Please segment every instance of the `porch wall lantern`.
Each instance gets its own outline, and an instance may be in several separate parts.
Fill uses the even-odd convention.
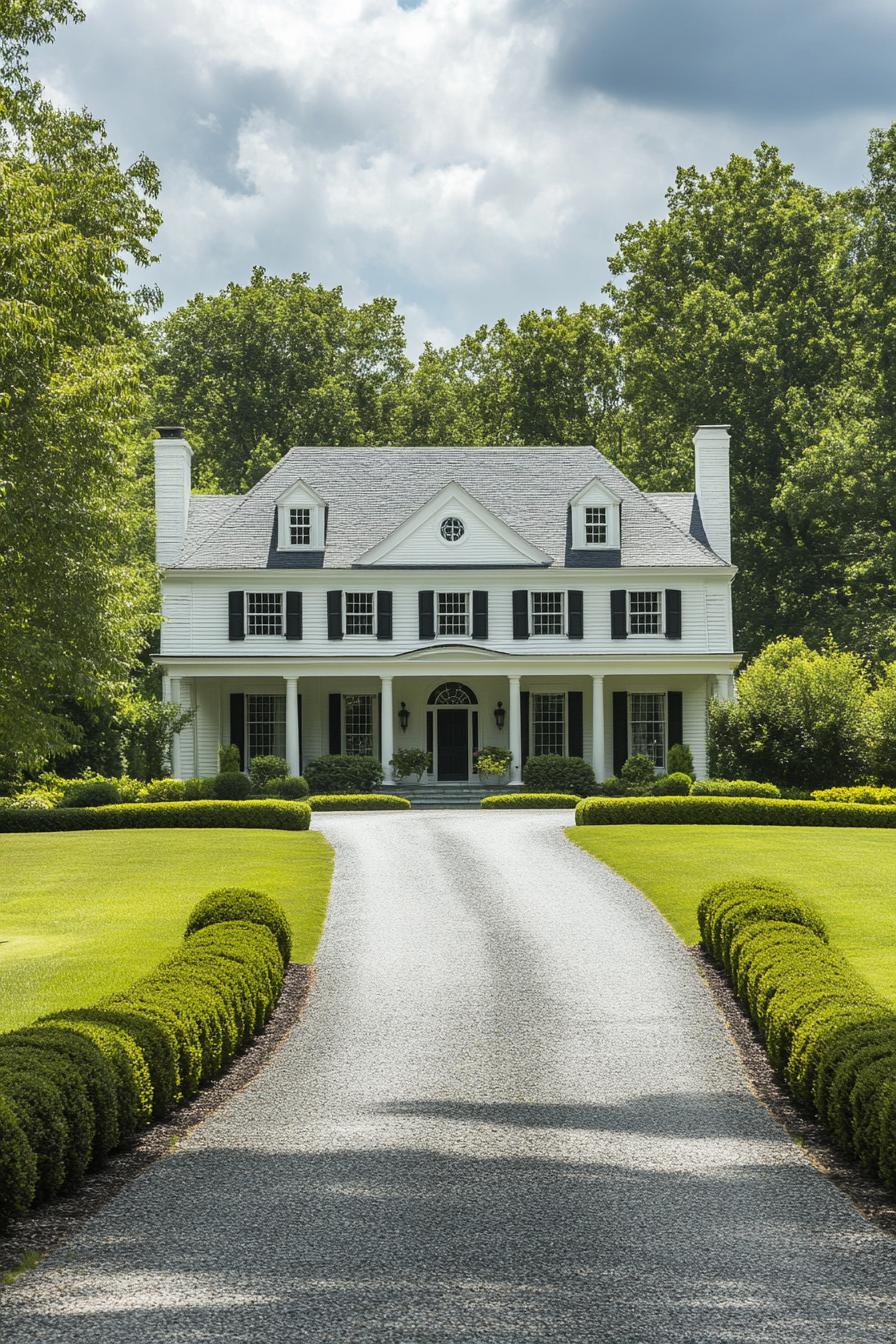
[[[401,729],[403,732],[407,730],[410,714],[404,701],[401,701],[398,713],[398,717]]]
[[[499,730],[503,729],[505,721],[506,712],[502,702],[500,700],[494,710],[494,714],[496,725]]]

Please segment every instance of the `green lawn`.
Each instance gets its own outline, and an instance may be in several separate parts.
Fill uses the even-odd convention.
[[[311,962],[322,932],[332,869],[332,849],[320,833],[234,829],[171,829],[0,835],[0,1030],[7,1030],[55,1009],[84,1005],[125,986],[163,959],[181,940],[188,911],[201,896],[218,886],[248,886],[263,890],[283,904],[292,927],[294,961]]]
[[[699,898],[707,887],[729,878],[753,876],[788,884],[797,894],[813,900],[823,913],[832,940],[879,991],[896,1001],[896,832],[889,830],[763,826],[630,825],[569,828],[568,837],[628,879],[653,901],[683,940],[691,945],[700,938],[695,914]]]

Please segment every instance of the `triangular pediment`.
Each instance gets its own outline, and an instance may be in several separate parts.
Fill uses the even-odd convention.
[[[458,483],[450,482],[406,519],[400,526],[358,558],[357,564],[367,566],[390,566],[461,567],[534,565],[543,566],[552,563],[551,557],[527,540],[499,518]]]

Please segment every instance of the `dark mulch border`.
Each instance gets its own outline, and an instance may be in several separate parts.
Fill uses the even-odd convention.
[[[4,1272],[17,1270],[27,1256],[44,1255],[68,1241],[80,1226],[153,1162],[174,1150],[179,1140],[246,1085],[260,1072],[299,1020],[315,979],[312,965],[291,964],[286,971],[283,991],[268,1024],[245,1052],[235,1058],[227,1072],[202,1091],[192,1101],[174,1112],[168,1119],[156,1123],[129,1144],[113,1154],[101,1169],[90,1174],[73,1194],[34,1207],[25,1217],[14,1222],[5,1236],[0,1236],[0,1292]]]
[[[697,945],[688,949],[712,994],[738,1050],[753,1091],[804,1152],[811,1162],[847,1196],[863,1216],[887,1233],[896,1236],[896,1198],[875,1181],[868,1178],[855,1161],[845,1156],[834,1144],[827,1129],[799,1110],[781,1085],[753,1024],[736,997],[729,982],[708,957],[701,946]]]

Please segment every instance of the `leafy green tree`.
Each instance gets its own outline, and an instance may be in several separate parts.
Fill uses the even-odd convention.
[[[710,772],[713,777],[754,779],[805,789],[850,785],[861,780],[868,766],[864,727],[869,687],[863,663],[855,654],[839,650],[830,641],[821,652],[811,649],[802,638],[784,637],[768,645],[738,678],[738,700],[712,703],[710,718]]]
[[[86,113],[62,113],[50,106],[27,74],[28,45],[50,39],[55,22],[81,17],[74,3],[18,0],[0,15],[0,298],[0,680],[0,752],[3,774],[31,767],[71,745],[78,735],[61,707],[65,698],[90,705],[121,691],[144,628],[152,625],[156,599],[150,566],[135,556],[144,516],[134,481],[134,460],[148,425],[143,376],[147,351],[139,319],[152,295],[132,296],[126,288],[126,266],[147,264],[160,217],[152,202],[158,191],[157,169],[145,158],[124,169],[100,122]]]
[[[869,767],[874,778],[879,784],[896,786],[896,663],[891,663],[884,668],[880,680],[869,695],[866,723]]]
[[[194,450],[196,475],[203,488],[232,492],[244,490],[262,476],[293,445],[387,443],[393,405],[408,371],[403,326],[394,299],[377,298],[354,309],[345,306],[341,290],[311,285],[307,274],[277,277],[256,266],[247,285],[232,283],[217,295],[199,294],[158,324],[155,333],[157,353],[156,418],[159,423],[184,424]]]

